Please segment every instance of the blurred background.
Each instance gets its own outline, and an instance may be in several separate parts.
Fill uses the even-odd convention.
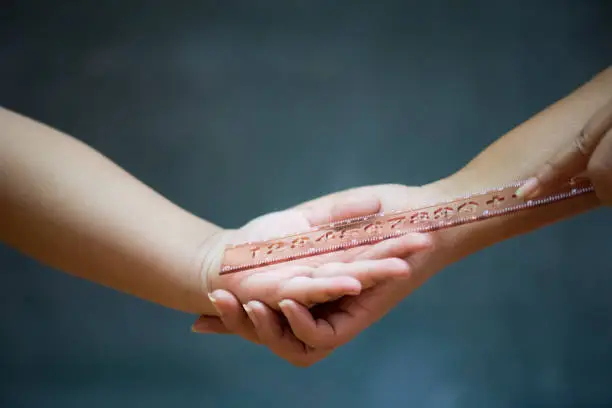
[[[237,227],[254,217],[339,189],[378,183],[424,184],[454,172],[498,137],[581,85],[612,62],[612,2],[608,1],[256,1],[4,1],[0,13],[0,104],[79,137],[179,205],[222,226]],[[0,407],[163,407],[198,406],[233,407],[505,407],[612,406],[612,283],[609,232],[612,216],[606,208],[500,244],[476,254],[438,274],[387,317],[321,363],[305,370],[293,367],[261,348],[234,337],[191,334],[193,318],[50,270],[8,248],[0,246],[0,315],[3,321],[0,348]]]

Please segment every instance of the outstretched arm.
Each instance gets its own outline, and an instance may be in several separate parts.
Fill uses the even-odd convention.
[[[612,66],[568,96],[544,110],[499,139],[488,147],[457,173],[446,179],[428,186],[442,199],[501,185],[517,180],[524,180],[533,176],[564,147],[571,144],[587,123],[612,97]],[[439,234],[444,240],[452,242],[453,248],[445,246],[447,251],[445,256],[451,262],[461,257],[479,250],[494,243],[528,232],[599,206],[599,202],[595,196],[590,196],[573,199],[550,206],[470,225]]]
[[[222,229],[181,209],[127,173],[101,154],[70,136],[7,110],[0,110],[0,240],[47,265],[66,272],[174,309],[206,315],[219,315],[207,294],[214,289],[232,290],[245,303],[254,298],[276,309],[281,299],[292,299],[307,305],[321,303],[350,294],[356,294],[383,281],[406,276],[411,268],[402,259],[410,253],[427,248],[430,242],[419,234],[376,245],[369,249],[333,254],[318,262],[296,262],[289,266],[267,267],[265,275],[249,271],[219,277],[211,266],[220,260],[225,244],[262,239],[294,229],[298,231],[321,219],[340,217],[344,214],[364,215],[377,210],[377,202],[339,203],[337,208],[308,211],[287,210],[259,217],[238,230]],[[299,343],[293,338],[293,346],[302,351]]]
[[[205,280],[201,275],[207,239],[222,229],[178,207],[126,172],[98,152],[79,141],[45,125],[0,107],[0,240],[49,266],[178,310],[196,313],[216,314],[206,295]]]
[[[384,210],[403,210],[438,203],[519,180],[525,180],[533,176],[564,147],[571,145],[588,121],[609,102],[612,92],[612,66],[599,74],[575,91],[501,137],[486,148],[459,171],[445,178],[418,188],[386,185],[359,188],[337,193],[305,203],[300,206],[320,205],[324,203],[330,205],[342,196],[377,195],[382,202]],[[437,232],[435,248],[431,256],[419,255],[419,263],[430,272],[423,272],[420,276],[427,276],[443,267],[479,250],[517,235],[526,233],[597,207],[601,204],[594,195],[576,198],[548,206]]]
[[[541,167],[535,176],[530,178],[516,194],[527,199],[537,197],[552,190],[567,179],[579,175],[587,176],[592,183],[598,197],[604,205],[612,206],[612,94],[609,102],[596,113],[570,143],[565,146],[552,158]]]

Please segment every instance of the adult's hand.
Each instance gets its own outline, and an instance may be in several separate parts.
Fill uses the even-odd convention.
[[[540,176],[531,183],[531,193],[525,187],[521,193],[537,194],[544,190],[538,188],[540,178],[549,186],[572,177],[586,169],[596,185],[600,198],[607,203],[611,202],[606,187],[609,173],[610,141],[610,104],[597,112],[609,98],[612,87],[612,68],[609,68],[569,96],[502,137],[472,160],[468,165],[450,177],[422,188],[414,188],[399,186],[378,186],[359,189],[352,193],[367,192],[379,197],[383,211],[414,208],[427,203],[431,204],[462,196],[469,191],[478,191],[540,172]],[[306,344],[319,348],[333,348],[345,343],[381,317],[430,277],[447,265],[498,242],[526,233],[598,206],[591,197],[586,196],[555,204],[545,209],[536,209],[432,234],[433,244],[431,249],[405,258],[410,265],[410,277],[406,280],[382,284],[362,292],[359,296],[344,299],[309,310],[293,302],[284,302],[283,311],[295,335]],[[245,314],[240,305],[229,293],[225,305],[228,313]],[[577,141],[573,141],[576,123],[587,123]],[[317,200],[329,203],[350,192],[344,192]],[[561,151],[555,160],[548,161],[546,150]],[[275,328],[276,333],[292,333],[287,329]],[[197,324],[213,324],[207,317]],[[526,150],[531,143],[539,148]],[[313,362],[306,358],[303,365],[309,365]],[[262,318],[266,308],[260,308]],[[557,175],[547,179],[545,174]],[[555,163],[571,163],[560,166]],[[258,327],[267,327],[259,322]],[[221,331],[228,328],[216,327]]]
[[[586,124],[571,143],[562,148],[557,154],[540,168],[535,177],[528,180],[523,187],[517,190],[517,195],[527,198],[532,198],[552,190],[573,177],[583,174],[589,178],[593,184],[597,195],[603,204],[612,206],[612,100],[605,104]]]

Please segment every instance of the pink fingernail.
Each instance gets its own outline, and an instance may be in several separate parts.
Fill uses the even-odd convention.
[[[538,189],[538,178],[532,177],[525,182],[522,186],[517,189],[515,193],[517,197],[522,198],[526,198],[532,196],[536,194]]]
[[[216,311],[219,315],[220,316],[222,316],[222,312],[221,311],[216,304],[217,300],[213,293],[209,293],[208,295],[209,299],[211,302]]]

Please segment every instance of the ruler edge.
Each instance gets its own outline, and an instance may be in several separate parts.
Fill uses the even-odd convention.
[[[227,267],[221,266],[220,275],[228,274],[306,258],[349,249],[380,242],[413,233],[423,233],[436,231],[508,215],[525,210],[532,209],[578,197],[594,192],[594,188],[587,178],[582,177],[572,179],[563,186],[563,190],[568,190],[529,200],[519,204],[499,210],[491,210],[485,215],[462,218],[446,224],[437,224],[421,227],[417,227],[402,231],[390,236],[381,236],[367,240],[351,241],[327,248],[291,256],[272,258],[254,263]],[[524,184],[526,180],[512,182],[496,188],[483,189],[478,192],[455,197],[451,199],[415,208],[385,212],[381,212],[364,216],[350,218],[330,223],[318,225],[308,230],[279,236],[264,240],[246,242],[235,245],[226,245],[225,250],[242,248],[248,246],[267,243],[273,240],[281,240],[330,228],[335,228],[357,222],[363,222],[369,219],[402,214],[445,205],[455,202],[489,194],[507,189],[512,187],[517,188]],[[572,187],[582,183],[587,184],[581,187]]]
[[[255,245],[265,243],[271,240],[277,240],[284,239],[309,233],[319,231],[323,229],[332,228],[359,221],[364,221],[372,218],[376,218],[425,209],[432,207],[441,206],[460,200],[468,199],[473,197],[485,195],[496,191],[500,191],[512,187],[518,188],[524,184],[527,180],[519,180],[503,185],[499,187],[484,189],[476,192],[454,197],[454,198],[418,207],[392,211],[386,212],[380,212],[363,216],[349,218],[337,221],[313,226],[311,229],[294,233],[290,233],[263,240],[245,242],[238,244],[227,244],[224,249],[233,249],[251,245]],[[590,181],[586,178],[575,178],[563,187],[569,188],[573,184]]]

